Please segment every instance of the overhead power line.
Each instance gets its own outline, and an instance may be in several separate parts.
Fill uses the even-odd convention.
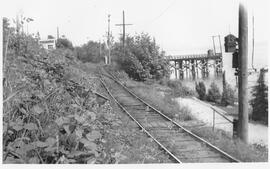
[[[175,0],[171,2],[160,14],[149,22],[148,23],[146,26],[148,26],[153,23],[165,14],[169,9],[176,1],[177,0]]]

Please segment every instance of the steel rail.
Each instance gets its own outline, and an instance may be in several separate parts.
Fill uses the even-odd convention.
[[[102,80],[102,77],[100,77],[100,80],[102,84],[106,90],[113,99],[125,113],[129,114],[128,115],[140,128],[150,137],[163,149],[175,160],[179,163],[181,163],[183,162],[179,159],[173,154],[163,145],[150,134],[136,119],[121,105],[109,90],[107,86],[106,87],[106,83]]]
[[[233,157],[227,153],[210,143],[204,139],[193,133],[187,129],[170,118],[155,108],[151,105],[149,104],[141,98],[139,97],[131,91],[125,86],[120,82],[117,80],[116,80],[117,78],[109,72],[106,72],[112,76],[110,78],[120,85],[127,91],[136,98],[151,108],[159,114],[165,118],[170,121],[177,126],[182,129],[187,133],[196,139],[204,143],[208,146],[215,150],[215,151],[220,153],[226,158],[232,161],[233,162],[241,162],[241,161]]]

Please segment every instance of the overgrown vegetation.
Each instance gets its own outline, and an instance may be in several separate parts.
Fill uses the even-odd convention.
[[[220,103],[222,106],[226,106],[230,105],[233,106],[235,101],[235,92],[231,86],[226,82],[225,72],[223,72],[223,90],[221,99]]]
[[[207,97],[207,101],[218,103],[220,102],[221,95],[218,87],[214,82],[212,82],[209,89],[208,88],[208,93],[206,99]]]
[[[88,62],[97,63],[102,61],[103,59],[104,61],[105,51],[105,45],[103,42],[102,44],[97,42],[91,41],[87,42],[89,43],[83,45],[79,47],[75,47],[75,53],[78,59],[82,61],[83,62]]]
[[[63,48],[73,50],[74,48],[72,42],[66,38],[62,37],[62,38],[57,39],[56,43],[56,47],[59,48]]]
[[[265,83],[264,77],[265,71],[266,70],[262,69],[260,71],[259,77],[257,81],[257,85],[254,86],[252,92],[253,99],[250,102],[250,103],[252,107],[252,120],[259,121],[261,121],[267,124],[268,124],[268,87]]]
[[[230,105],[234,105],[235,99],[235,92],[230,85],[231,84],[226,83],[225,88],[223,88],[223,90],[221,100],[221,105],[226,106]]]
[[[128,36],[126,38],[126,43],[124,51],[122,43],[115,43],[113,47],[112,53],[113,59],[118,65],[120,69],[125,71],[132,79],[139,81],[144,81],[148,79],[153,79],[158,80],[164,77],[169,75],[170,71],[168,64],[170,64],[164,58],[165,54],[164,51],[160,51],[159,45],[156,45],[155,39],[151,38],[148,34],[143,33],[134,37]]]
[[[166,85],[172,89],[172,93],[174,97],[182,97],[193,96],[195,95],[195,91],[194,91],[188,87],[183,85],[180,80],[168,80],[166,84]]]
[[[14,28],[10,27],[7,19],[4,19],[4,27],[3,31],[4,37],[3,80],[3,161],[5,163],[103,163],[105,158],[111,158],[109,150],[105,150],[103,145],[104,141],[103,136],[104,120],[97,120],[98,116],[109,113],[111,109],[109,104],[100,105],[97,103],[95,94],[96,86],[95,81],[84,72],[78,68],[80,63],[76,59],[70,50],[63,49],[59,49],[48,52],[38,46],[38,41],[31,36],[26,35],[19,29],[16,33]]]
[[[199,98],[199,99],[204,100],[205,100],[206,96],[206,88],[204,83],[202,82],[197,83],[196,81],[195,88],[198,94]]]

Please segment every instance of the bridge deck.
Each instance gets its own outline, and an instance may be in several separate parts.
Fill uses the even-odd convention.
[[[222,57],[222,54],[221,53],[217,53],[213,55],[203,54],[197,54],[181,55],[172,55],[166,56],[166,59],[171,61],[184,60],[197,59],[195,60],[206,59],[218,59]]]

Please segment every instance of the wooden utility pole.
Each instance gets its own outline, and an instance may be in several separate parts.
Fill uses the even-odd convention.
[[[110,16],[111,16],[109,13],[108,18],[108,33],[107,38],[108,52],[108,64],[111,64],[110,48]]]
[[[101,59],[101,41],[99,39],[99,56]]]
[[[57,27],[57,41],[59,38],[59,27]]]
[[[214,54],[216,54],[215,43],[215,38],[214,40],[215,36],[212,36],[213,46],[214,50]]]
[[[242,4],[240,1],[239,8],[239,59],[238,57],[239,65],[239,70],[238,74],[239,84],[239,90],[238,94],[239,100],[239,111],[238,136],[239,138],[246,143],[248,143],[248,99],[247,95],[248,89],[247,91],[248,75],[248,24],[248,16],[246,4],[242,2]]]
[[[121,24],[116,24],[116,26],[122,26],[123,28],[123,33],[122,37],[123,43],[123,49],[125,55],[125,26],[133,25],[131,24],[125,24],[125,14],[123,10],[123,23]]]

